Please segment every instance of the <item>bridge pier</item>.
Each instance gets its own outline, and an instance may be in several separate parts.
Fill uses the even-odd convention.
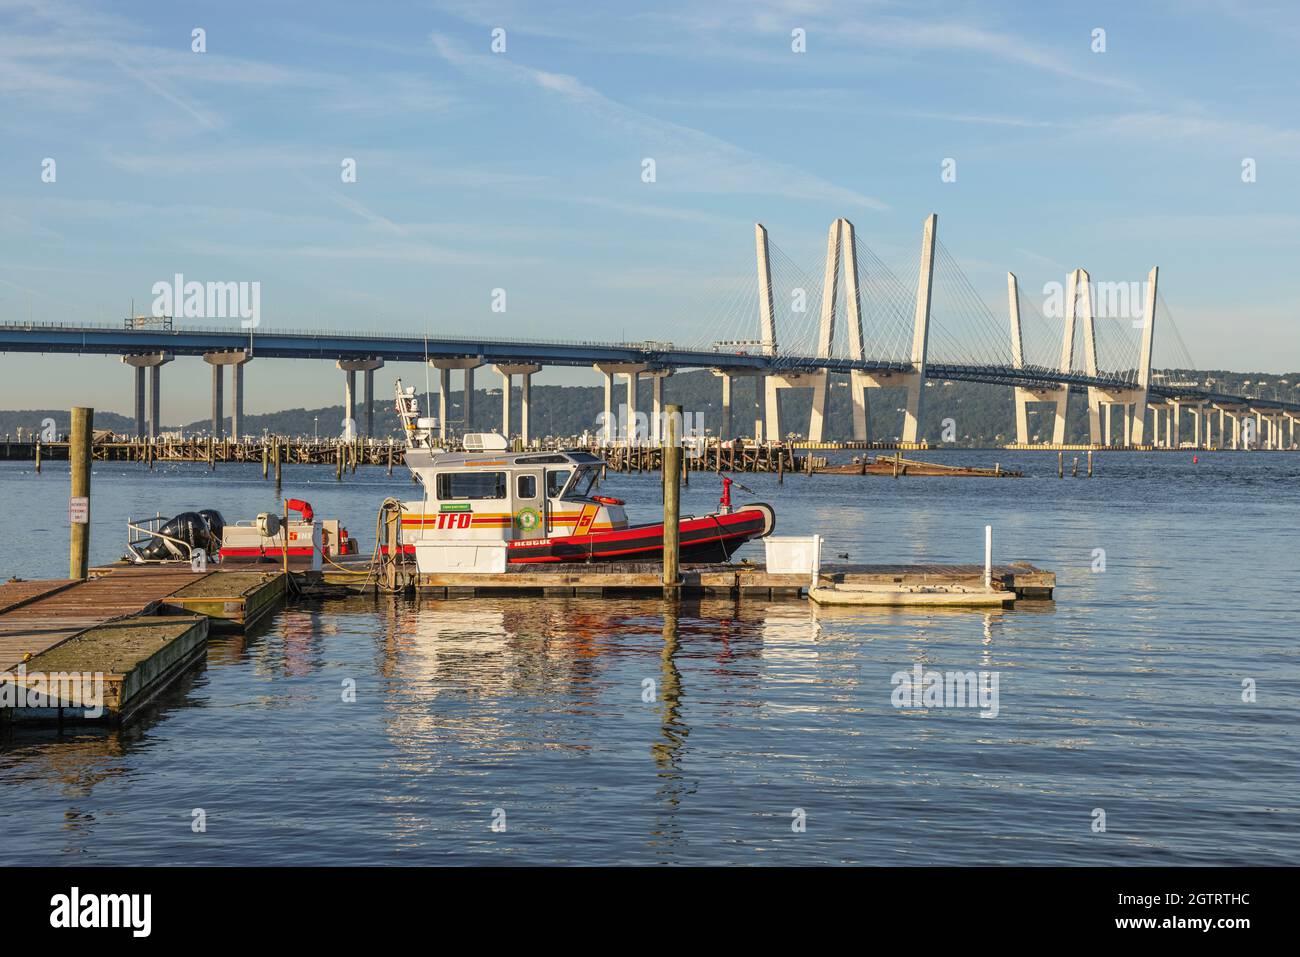
[[[663,410],[663,394],[664,380],[673,373],[671,369],[654,369],[645,373],[652,383],[652,412],[650,420],[649,438],[652,443],[656,445],[660,444],[664,437]]]
[[[627,378],[626,407],[628,420],[626,424],[626,441],[633,442],[642,437],[635,436],[636,428],[637,394],[640,374],[649,369],[649,363],[603,362],[594,364],[594,369],[604,375],[604,411],[602,433],[609,442],[617,439],[621,430],[613,409],[613,376],[624,374]]]
[[[483,364],[483,356],[463,356],[447,358],[430,358],[427,363],[439,372],[439,431],[440,439],[445,442],[448,437],[448,420],[450,409],[450,371],[455,370],[463,370],[464,388],[462,408],[464,415],[462,431],[469,431],[472,411],[473,397],[474,370]]]
[[[828,379],[828,373],[823,372],[791,373],[764,376],[766,423],[764,434],[768,440],[780,440],[784,434],[781,422],[778,393],[783,389],[812,389],[812,407],[807,440],[814,442],[823,442]]]
[[[373,371],[384,366],[384,360],[377,358],[366,359],[337,360],[336,367],[345,372],[344,415],[344,438],[350,441],[356,438],[357,428],[355,403],[356,399],[356,374],[359,370],[364,373],[364,395],[366,416],[365,435],[370,438],[373,434]]]
[[[714,374],[722,379],[721,408],[721,416],[719,426],[718,437],[720,442],[731,438],[732,397],[733,378],[729,373],[721,372],[714,370]]]
[[[239,436],[239,428],[243,405],[243,365],[252,359],[245,350],[236,351],[205,353],[202,359],[212,366],[212,388],[211,435],[215,438],[221,438],[225,433],[225,423],[223,393],[224,366],[232,366],[233,396],[230,437],[237,440]]]
[[[142,437],[147,434],[150,438],[156,438],[160,431],[161,385],[160,369],[162,365],[172,361],[174,357],[166,352],[140,355],[126,355],[121,357],[122,362],[135,368],[135,407],[137,436]],[[149,369],[149,416],[146,430],[145,399],[145,387],[144,383],[145,369]]]
[[[511,397],[513,376],[517,375],[521,376],[521,410],[520,433],[525,448],[530,439],[529,405],[532,375],[541,369],[540,364],[519,364],[495,364],[493,368],[503,378],[502,403],[502,433],[508,440],[511,436]]]

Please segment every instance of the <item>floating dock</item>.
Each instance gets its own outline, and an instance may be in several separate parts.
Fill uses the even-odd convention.
[[[92,569],[88,580],[12,581],[0,586],[0,720],[126,719],[156,697],[201,656],[210,632],[245,628],[280,605],[291,589],[291,579],[359,592],[379,590],[388,569],[356,557],[342,566],[315,572],[242,565],[195,573],[188,565],[140,566],[124,563]],[[830,604],[881,605],[1009,605],[1015,600],[1052,599],[1056,575],[1023,562],[992,567],[992,589],[985,589],[981,565],[824,565],[814,587],[809,575],[769,572],[758,564],[683,565],[680,594],[768,599],[809,597]],[[656,563],[512,565],[502,574],[417,574],[412,566],[401,566],[397,586],[433,598],[523,595],[550,597],[662,593],[662,567]],[[85,697],[85,686],[52,686],[50,678],[68,676],[94,679],[94,701]],[[47,695],[34,705],[29,691]]]
[[[656,563],[514,564],[502,573],[416,573],[412,568],[406,573],[409,585],[426,597],[457,597],[519,594],[549,596],[599,596],[662,591],[662,567]],[[833,586],[864,586],[893,590],[910,588],[983,590],[983,565],[823,565],[818,585]],[[722,595],[770,598],[806,596],[811,583],[810,575],[767,572],[761,564],[683,564],[680,591],[685,595]],[[1024,563],[993,566],[992,577],[996,591],[1013,593],[1016,599],[1051,600],[1056,583],[1055,574]],[[356,561],[355,570],[330,567],[319,574],[325,583],[361,591],[373,589],[382,576],[372,573],[369,561]]]
[[[289,578],[280,570],[241,569],[193,572],[188,565],[140,566],[125,563],[93,569],[87,580],[16,581],[0,584],[0,672],[8,673],[0,719],[58,720],[84,718],[120,721],[151,700],[197,659],[211,631],[244,628],[272,610],[286,595]],[[98,688],[92,705],[79,689],[89,679]],[[67,676],[80,676],[75,689],[66,687]],[[51,676],[59,676],[65,685],[51,685]]]

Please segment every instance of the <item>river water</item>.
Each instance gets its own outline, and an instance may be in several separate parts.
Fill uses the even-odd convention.
[[[1057,479],[1055,455],[985,451],[930,453],[936,460],[1024,469],[1025,479],[739,476],[778,516],[777,534],[824,534],[828,562],[981,562],[984,524],[994,525],[996,561],[1025,560],[1058,573],[1057,599],[995,612],[820,610],[803,600],[688,600],[675,610],[654,599],[401,600],[362,597],[289,606],[241,637],[214,637],[202,662],[140,719],[121,730],[20,730],[0,742],[0,812],[7,864],[142,864],[633,863],[716,864],[1300,864],[1300,672],[1295,611],[1300,455],[1256,453],[1101,453],[1095,478]],[[279,507],[258,466],[160,466],[101,462],[93,472],[92,561],[108,562],[123,553],[126,518],[214,506],[232,520]],[[67,463],[0,464],[0,575],[32,578],[67,574]],[[288,467],[282,494],[310,499],[318,515],[341,518],[369,551],[379,502],[411,492],[408,476],[364,468],[336,484],[331,468]],[[982,701],[896,702],[897,678],[972,671],[987,694]],[[642,504],[636,517],[651,519],[659,508],[656,476],[610,476],[603,491]],[[707,512],[719,495],[716,476],[694,474],[683,508]]]

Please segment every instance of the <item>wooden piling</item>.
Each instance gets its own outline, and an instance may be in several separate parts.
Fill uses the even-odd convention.
[[[264,440],[262,444],[261,453],[262,469],[263,479],[266,480],[269,475],[269,443]]]
[[[1058,451],[1058,478],[1063,478],[1063,451]]]
[[[1091,478],[1093,475],[1093,453],[1091,449],[1087,453],[1087,477]]]
[[[71,475],[71,499],[85,499],[84,514],[73,516],[70,502],[71,533],[70,542],[70,579],[86,579],[88,574],[89,524],[89,502],[91,478],[91,461],[93,445],[93,408],[75,407],[71,410],[71,425],[69,437],[69,455]]]
[[[666,410],[666,433],[662,451],[664,486],[663,502],[664,516],[663,539],[663,574],[662,581],[665,597],[674,598],[680,591],[680,487],[679,483],[682,467],[681,435],[682,405],[667,405]]]
[[[40,440],[38,439],[35,444],[35,473],[40,475],[42,466],[41,455],[42,457],[42,448]]]

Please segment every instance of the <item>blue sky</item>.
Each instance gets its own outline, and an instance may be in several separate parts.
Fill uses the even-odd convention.
[[[153,283],[181,271],[189,280],[260,281],[265,327],[381,329],[535,337],[707,341],[720,302],[753,272],[752,223],[763,221],[782,251],[817,275],[829,222],[842,215],[856,223],[860,241],[902,274],[915,256],[925,215],[940,213],[940,236],[997,317],[1004,316],[1007,268],[1031,291],[1081,265],[1097,280],[1137,281],[1159,263],[1162,293],[1197,366],[1288,372],[1300,367],[1294,266],[1300,259],[1300,72],[1295,69],[1300,13],[1288,3],[823,3],[813,0],[594,5],[586,3],[89,3],[0,0],[0,319],[119,322],[131,306],[146,312]],[[131,374],[114,359],[0,357],[0,408],[95,405],[127,412]],[[339,401],[340,375],[325,363],[252,363],[248,372],[248,412]],[[197,419],[207,411],[207,368],[191,358],[168,366],[165,420]],[[583,374],[550,370],[537,383],[584,381]],[[341,161],[357,160],[357,182],[341,182]],[[191,52],[193,28],[205,29],[207,53]],[[1242,183],[1242,159],[1256,160],[1257,182]],[[490,310],[494,288],[507,290],[506,313]],[[491,30],[505,29],[506,52],[491,52]],[[956,159],[957,181],[941,182],[943,159]],[[806,53],[791,52],[793,29],[806,30]],[[41,182],[44,158],[56,159],[57,181]],[[656,182],[641,181],[644,158],[656,160]],[[1106,30],[1106,52],[1092,52],[1094,28]]]

